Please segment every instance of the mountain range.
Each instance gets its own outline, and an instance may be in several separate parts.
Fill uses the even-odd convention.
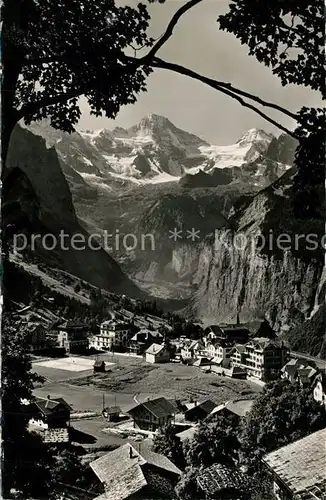
[[[154,295],[166,298],[187,299],[186,313],[207,322],[234,321],[238,313],[244,322],[265,315],[278,332],[290,335],[292,344],[298,349],[305,344],[304,329],[317,324],[313,351],[318,354],[322,346],[324,306],[321,300],[325,277],[322,273],[323,262],[319,255],[295,251],[279,252],[275,249],[259,251],[239,250],[231,246],[216,245],[216,229],[226,242],[239,235],[251,238],[272,229],[293,234],[302,231],[302,221],[294,221],[291,206],[296,169],[293,165],[296,142],[284,134],[277,138],[256,129],[246,132],[234,145],[217,147],[173,126],[167,119],[151,115],[127,130],[116,128],[112,131],[78,132],[70,135],[55,131],[43,122],[33,124],[30,132],[19,128],[13,134],[8,160],[9,171],[12,179],[8,202],[17,200],[35,230],[55,232],[64,227],[70,234],[118,228],[123,232],[155,234],[155,250],[116,253],[110,256],[105,251],[69,252],[53,252],[41,258],[99,287],[136,296],[142,295],[139,286]],[[192,241],[186,236],[193,227],[199,231],[201,237]],[[182,238],[175,241],[168,236],[173,229],[182,231]],[[309,230],[317,224],[319,232],[320,221],[309,221]],[[296,345],[296,330],[301,332]]]
[[[244,181],[255,187],[264,187],[284,173],[291,165],[291,159],[280,152],[278,158],[270,156],[269,149],[277,139],[273,135],[258,129],[252,129],[246,132],[235,144],[224,146],[211,145],[206,141],[177,127],[169,119],[151,113],[142,119],[139,123],[127,129],[117,127],[112,130],[103,129],[95,131],[79,131],[70,135],[54,131],[44,122],[38,122],[31,125],[31,130],[36,134],[45,137],[48,146],[54,145],[65,173],[70,184],[86,185],[94,189],[107,191],[118,186],[151,184],[180,181],[185,187],[184,176],[192,182],[192,187],[206,187],[207,181],[202,181],[204,172],[210,178],[210,185],[216,186],[238,181]]]
[[[175,228],[190,231],[195,228],[202,239],[216,229],[228,225],[227,221],[234,206],[273,183],[292,167],[296,141],[284,134],[277,138],[259,129],[252,129],[244,133],[235,144],[223,146],[210,145],[207,141],[177,127],[165,117],[150,114],[128,129],[117,127],[112,130],[78,131],[70,135],[54,130],[44,121],[32,123],[30,130],[44,138],[48,148],[54,147],[62,169],[70,188],[75,209],[80,222],[88,232],[118,231],[122,234],[152,234],[155,238],[155,250],[112,251],[112,255],[120,264],[125,272],[141,286],[154,287],[157,294],[157,283],[163,281],[163,288],[175,287],[176,274],[171,271],[172,254],[180,242],[169,239],[169,232]]]

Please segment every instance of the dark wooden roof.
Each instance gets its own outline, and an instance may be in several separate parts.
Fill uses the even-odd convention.
[[[192,418],[193,416],[200,415],[209,415],[216,406],[216,404],[212,401],[208,399],[191,408],[185,412],[185,418]]]
[[[248,492],[251,487],[251,482],[249,477],[243,473],[240,469],[219,464],[215,464],[207,468],[197,476],[197,482],[200,489],[206,494],[208,498],[216,498],[215,495],[221,493],[228,491],[241,492]]]
[[[287,445],[280,448],[264,456],[263,460],[274,472],[289,489],[292,493],[307,499],[314,498],[326,498],[324,497],[311,496],[307,493],[314,487],[326,486],[325,470],[326,458],[325,444],[326,440],[326,428],[325,428]],[[303,495],[307,492],[306,496]]]
[[[33,402],[41,412],[45,415],[49,415],[53,413],[59,406],[64,406],[67,410],[72,411],[72,409],[66,402],[63,398],[50,399],[48,398],[35,398],[37,399]]]
[[[128,413],[132,415],[136,414],[138,408],[143,407],[153,414],[155,417],[160,418],[170,416],[175,414],[176,410],[175,406],[163,397],[152,400],[143,402],[128,411]]]
[[[126,443],[126,444],[90,463],[90,466],[101,482],[105,485],[107,492],[107,498],[114,500],[125,500],[135,495],[139,498],[149,500],[148,496],[142,494],[145,488],[152,486],[155,491],[160,483],[165,480],[165,473],[168,472],[176,477],[180,476],[181,472],[167,457],[153,452],[146,446],[142,442],[139,446]],[[163,498],[171,498],[171,496],[167,496]],[[103,498],[101,495],[98,500]]]

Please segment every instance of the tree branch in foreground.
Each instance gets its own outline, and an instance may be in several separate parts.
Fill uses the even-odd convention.
[[[67,102],[69,100],[83,95],[83,91],[81,88],[80,90],[73,92],[64,93],[56,95],[50,97],[48,96],[31,103],[25,105],[18,110],[18,120],[19,120],[27,116],[30,116],[36,113],[41,109],[49,106]]]
[[[275,126],[287,134],[298,140],[300,139],[296,134],[268,116],[253,105],[243,100],[240,95],[246,96],[265,106],[269,106],[282,112],[294,119],[297,120],[297,116],[284,109],[279,106],[264,101],[256,96],[239,90],[232,87],[232,85],[224,82],[220,82],[210,78],[201,75],[189,69],[177,64],[164,61],[161,59],[155,57],[152,61],[147,63],[148,66],[165,69],[184,75],[201,82],[221,92],[238,101],[241,105],[250,109]]]
[[[162,36],[146,55],[139,60],[145,64],[147,61],[152,60],[158,51],[167,41],[171,37],[173,33],[174,28],[178,22],[181,17],[189,10],[196,5],[204,0],[190,0],[184,5],[174,14],[167,27],[165,32]]]
[[[138,63],[154,67],[159,67],[167,69],[189,76],[209,85],[218,90],[222,91],[221,88],[222,87],[230,91],[229,93],[225,91],[224,93],[236,99],[236,95],[250,99],[265,107],[269,107],[278,111],[286,115],[297,122],[299,116],[276,104],[264,100],[253,94],[241,90],[234,87],[229,83],[213,80],[199,75],[192,71],[175,64],[166,62],[156,57],[156,55],[159,50],[171,37],[174,29],[182,16],[189,10],[201,2],[203,0],[190,0],[185,4],[174,14],[167,27],[164,33],[157,42],[147,54],[138,60]],[[294,134],[259,110],[254,106],[239,98],[237,99],[240,104],[251,109],[268,121],[287,133],[296,138]],[[158,61],[162,66],[158,66]]]

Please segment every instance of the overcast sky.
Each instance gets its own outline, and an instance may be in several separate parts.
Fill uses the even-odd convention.
[[[219,30],[216,21],[218,15],[227,11],[228,0],[203,0],[203,2],[187,12],[177,25],[173,36],[159,52],[158,56],[166,60],[183,65],[209,77],[228,82],[241,89],[255,94],[295,111],[304,105],[309,106],[320,105],[320,97],[306,88],[291,85],[283,88],[278,78],[272,75],[271,71],[253,58],[247,55],[248,51],[247,46],[242,46],[234,36]],[[123,107],[115,121],[90,116],[86,102],[82,100],[83,115],[78,128],[112,128],[117,125],[127,128],[136,123],[144,116],[150,113],[166,116],[177,126],[194,133],[214,144],[230,144],[239,138],[246,130],[256,127],[279,134],[278,130],[257,115],[221,93],[189,78],[164,70],[157,70],[148,78],[148,91],[140,95],[136,104]],[[168,0],[164,5],[156,4],[150,7],[152,17],[150,34],[155,37],[160,36],[174,13],[186,0]],[[293,128],[293,122],[269,111],[271,117],[278,118],[289,128]]]

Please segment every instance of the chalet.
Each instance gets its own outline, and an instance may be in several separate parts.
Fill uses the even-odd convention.
[[[195,359],[204,351],[205,347],[203,342],[199,340],[186,340],[181,347],[181,358],[184,360],[191,359]]]
[[[198,422],[205,419],[213,410],[216,406],[216,404],[212,401],[208,399],[208,400],[203,401],[202,403],[196,404],[191,408],[186,411],[184,415],[186,421],[194,422]]]
[[[205,329],[204,333],[206,338],[210,340],[225,341],[225,342],[245,344],[249,339],[250,333],[247,328],[240,325],[229,326],[225,326],[221,327],[217,325],[211,325]]]
[[[313,383],[318,372],[316,366],[311,362],[304,359],[292,358],[283,366],[281,370],[281,374],[282,378],[286,379],[293,383],[295,382],[299,383],[303,387],[310,387]]]
[[[170,358],[170,354],[165,344],[158,344],[154,343],[146,350],[145,357],[146,362],[156,364],[169,362]]]
[[[29,419],[28,426],[28,430],[39,434],[44,442],[49,443],[65,443],[69,442],[69,432],[71,407],[61,398],[51,399],[49,395],[48,398],[37,398],[25,407],[25,411],[33,415],[33,417]]]
[[[326,454],[325,441],[326,443],[326,428],[325,428],[280,448],[264,456],[263,461],[273,480],[273,492],[276,499],[324,499],[326,492],[326,478],[325,474]]]
[[[123,500],[132,500],[136,498],[140,500],[146,500],[154,498],[175,499],[176,495],[174,489],[181,476],[181,472],[166,456],[153,452],[148,445],[143,442],[140,444],[125,444],[90,463],[90,467],[102,484],[103,493],[94,500],[104,500],[108,499]]]
[[[215,407],[210,414],[211,416],[220,415],[227,417],[231,417],[239,422],[250,412],[254,403],[254,400],[238,399],[240,400],[227,401],[227,402]]]
[[[103,409],[102,414],[109,422],[118,422],[120,417],[121,409],[119,406],[110,406]]]
[[[245,369],[248,375],[259,379],[265,382],[278,377],[284,364],[289,360],[289,349],[282,341],[272,340],[265,338],[254,338],[246,343],[244,352],[237,348],[233,353],[231,357],[232,366],[239,366]]]
[[[325,372],[321,372],[317,374],[313,383],[313,396],[315,400],[316,401],[326,407],[326,376]]]
[[[163,340],[163,336],[160,332],[156,331],[149,330],[145,328],[143,328],[134,335],[130,339],[128,347],[128,351],[133,354],[141,355],[145,353],[146,349],[154,343],[160,344]]]
[[[246,500],[251,498],[251,492],[253,485],[251,479],[238,468],[228,466],[220,464],[215,464],[201,471],[196,478],[199,489],[204,496],[201,495],[200,498],[204,498],[210,500],[214,498],[227,499]]]
[[[139,404],[131,409],[127,413],[133,418],[134,427],[139,429],[152,431],[152,432],[156,431],[160,427],[162,427],[172,422],[174,416],[177,412],[176,407],[170,402],[163,397],[147,401]]]
[[[52,428],[67,427],[70,422],[70,417],[71,407],[66,403],[64,399],[60,398],[53,399],[49,396],[46,398],[36,398],[31,404],[33,407],[33,413],[35,416],[30,420],[30,424],[38,425],[44,428]]]
[[[103,322],[100,326],[100,333],[94,336],[89,339],[89,347],[99,350],[109,350],[111,351],[115,349],[124,348],[127,346],[132,329],[132,325],[119,320],[114,317],[111,319]]]
[[[89,331],[89,327],[88,325],[71,321],[68,321],[63,324],[59,325],[58,342],[59,347],[65,348],[67,353],[77,353],[82,351],[88,348],[89,344],[88,337]]]

